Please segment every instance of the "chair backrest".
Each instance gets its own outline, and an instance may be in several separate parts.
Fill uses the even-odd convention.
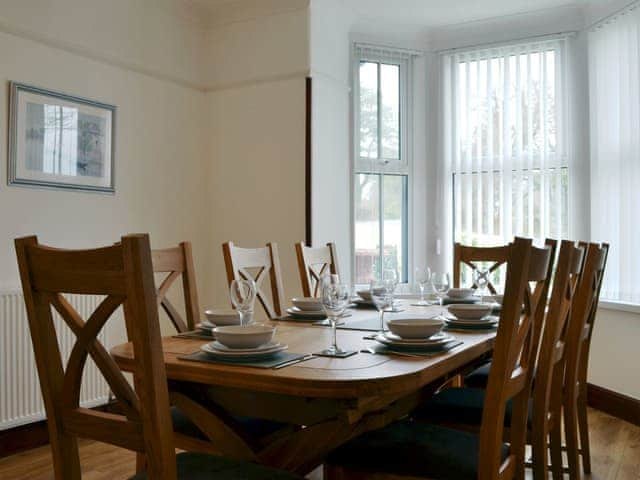
[[[508,246],[507,265],[507,275],[501,316],[495,343],[492,365],[487,386],[480,433],[479,479],[511,478],[518,467],[524,460],[527,409],[526,404],[530,391],[533,347],[531,339],[535,319],[544,308],[549,281],[549,272],[553,260],[551,247],[535,248],[531,246],[531,240],[518,238]],[[503,441],[505,412],[509,400],[514,401],[510,434],[511,451],[508,458],[502,463],[501,450]]]
[[[565,394],[571,398],[586,388],[589,349],[598,302],[606,265],[609,248],[609,244],[580,243],[581,247],[586,249],[586,253],[582,272],[573,301],[567,333],[565,380]]]
[[[46,412],[56,478],[60,480],[75,480],[81,477],[77,437],[88,438],[145,453],[150,478],[176,479],[176,469],[166,376],[162,349],[149,240],[148,235],[130,235],[122,238],[121,244],[90,250],[61,250],[39,245],[35,236],[15,240],[15,245],[34,352]],[[97,338],[98,333],[119,306],[123,307],[128,336],[133,345],[136,361],[136,391],[131,387],[106,349]],[[79,401],[83,369],[89,354],[104,377],[123,411],[123,415],[99,412],[80,407]],[[63,364],[52,315],[52,306],[77,337],[65,369]],[[62,294],[100,295],[106,297],[85,322]]]
[[[535,380],[533,390],[533,404],[532,435],[540,439],[544,438],[546,444],[550,423],[550,414],[558,409],[562,401],[564,362],[566,351],[566,336],[571,307],[576,289],[582,270],[584,254],[584,250],[573,242],[565,240],[560,245],[557,265],[551,294],[545,319],[536,368]],[[546,464],[544,461],[537,464]]]
[[[311,247],[305,246],[304,242],[300,242],[295,245],[299,271],[303,294],[306,297],[317,297],[319,293],[320,278],[326,274],[332,274],[339,275],[339,270],[337,260],[337,255],[336,248],[334,243],[328,243],[322,247]]]
[[[284,301],[282,279],[277,245],[269,242],[265,247],[257,248],[243,248],[237,247],[231,242],[227,242],[222,245],[227,277],[229,287],[234,279],[254,279],[257,289],[257,297],[264,309],[268,318],[275,319],[283,316]],[[262,284],[266,278],[270,278],[271,298],[265,292]],[[250,269],[256,270],[255,274],[251,273]]]
[[[509,252],[509,245],[488,247],[484,247],[466,246],[455,242],[454,247],[453,287],[460,288],[462,269],[460,268],[464,265],[470,268],[472,271],[478,269],[478,263],[492,263],[484,269],[492,273],[496,272],[499,268],[507,263]],[[497,293],[497,289],[490,280],[490,275],[487,287],[493,295]],[[476,288],[477,286],[474,281],[472,288]]]
[[[191,242],[182,242],[177,247],[152,250],[153,273],[164,273],[168,274],[163,280],[157,290],[157,302],[164,310],[176,329],[180,333],[193,330],[200,319],[200,313]],[[186,321],[180,313],[169,300],[166,296],[173,283],[182,276],[182,285],[186,317]]]

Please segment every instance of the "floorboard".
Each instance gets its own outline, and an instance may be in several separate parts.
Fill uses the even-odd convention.
[[[584,480],[640,480],[640,428],[616,418],[592,409],[589,417],[592,447],[592,462],[594,473],[588,476]],[[83,480],[111,480],[126,479],[134,473],[135,465],[135,455],[129,451],[92,441],[80,440]],[[42,447],[16,455],[0,459],[0,480],[54,480],[49,447]],[[319,469],[308,477],[313,480],[321,480],[321,473]],[[533,478],[528,474],[527,479]]]

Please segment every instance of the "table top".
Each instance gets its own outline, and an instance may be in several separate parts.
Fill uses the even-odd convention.
[[[167,337],[162,338],[167,375],[170,380],[188,381],[211,385],[298,396],[345,399],[398,394],[414,391],[448,373],[452,372],[491,351],[495,340],[495,331],[474,331],[470,332],[450,332],[453,336],[465,342],[452,350],[435,356],[419,358],[365,353],[360,353],[344,359],[319,357],[280,369],[264,369],[240,366],[197,362],[182,360],[178,357],[197,351],[207,340]],[[331,328],[296,322],[274,321],[269,323],[277,325],[276,339],[280,342],[287,344],[291,353],[315,353],[330,345]],[[359,351],[378,342],[363,339],[369,332],[353,330],[338,330],[338,344],[341,348]],[[123,344],[112,348],[111,353],[122,370],[134,371],[133,350],[131,344]],[[353,309],[347,323],[377,316],[376,310]],[[443,307],[415,307],[407,306],[407,313],[435,314]]]

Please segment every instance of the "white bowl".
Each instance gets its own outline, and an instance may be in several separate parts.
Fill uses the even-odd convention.
[[[213,331],[217,341],[230,348],[254,348],[269,343],[272,339],[277,328],[260,324],[258,324],[243,326],[228,326],[216,327]]]
[[[388,320],[387,324],[390,331],[399,337],[408,339],[423,338],[427,338],[434,335],[440,331],[444,325],[444,321],[440,318],[396,318]]]
[[[370,290],[359,290],[356,292],[359,297],[366,301],[372,301],[372,298]]]
[[[479,303],[475,304],[451,304],[447,306],[449,312],[459,319],[480,319],[490,314],[492,310],[492,305],[487,303]]]
[[[294,305],[299,309],[303,311],[313,311],[315,312],[323,310],[323,306],[319,298],[311,297],[298,297],[291,300]]]
[[[208,321],[213,324],[217,326],[234,325],[238,325],[240,321],[239,313],[235,310],[231,309],[208,309],[204,312]]]
[[[469,297],[473,294],[475,290],[471,288],[450,288],[448,292],[447,291],[447,296],[451,298],[464,299],[468,298]]]

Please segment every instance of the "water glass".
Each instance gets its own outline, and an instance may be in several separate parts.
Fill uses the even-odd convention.
[[[434,291],[439,301],[439,305],[442,306],[443,304],[443,300],[450,288],[451,284],[450,279],[450,275],[447,273],[434,272],[431,277],[431,284]]]
[[[348,286],[339,282],[338,277],[329,279],[329,281],[323,282],[320,297],[324,310],[329,320],[332,331],[332,343],[330,347],[322,352],[323,355],[330,356],[340,356],[347,353],[337,346],[337,324],[339,320],[344,313],[350,301],[350,290]]]
[[[370,290],[371,298],[379,314],[380,324],[380,328],[379,333],[384,333],[384,311],[392,305],[393,298],[392,293],[395,287],[391,280],[373,280],[370,284]]]
[[[257,289],[255,282],[251,279],[236,279],[232,281],[230,288],[230,298],[235,308],[238,312],[241,326],[245,324],[245,320],[249,320],[253,312]]]
[[[486,287],[489,283],[489,278],[490,270],[482,270],[477,268],[473,270],[473,278],[474,284],[480,292],[480,301],[482,304],[484,295],[484,291]]]
[[[426,301],[424,296],[425,292],[425,288],[428,283],[431,279],[431,271],[429,267],[422,268],[418,266],[415,270],[415,280],[419,286],[420,294],[420,301],[413,305],[422,306],[429,306],[431,303]]]

